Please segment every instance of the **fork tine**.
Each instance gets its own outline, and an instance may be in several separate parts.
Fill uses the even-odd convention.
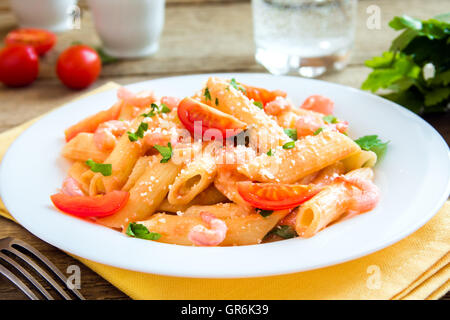
[[[52,262],[33,247],[25,242],[18,239],[12,239],[11,237],[10,245],[11,247],[14,243],[15,244],[24,248],[33,254],[55,274],[56,274],[59,279],[65,284],[67,284],[67,277],[57,268],[56,267]],[[81,300],[85,300],[84,296],[76,289],[73,289],[66,287],[70,290]]]
[[[6,262],[13,266],[16,269],[26,278],[49,300],[54,300],[54,299],[50,294],[33,276],[19,264],[15,261],[0,251],[0,259],[2,259]]]
[[[23,293],[27,295],[30,299],[35,300],[39,300],[37,296],[15,275],[2,265],[0,263],[0,273],[2,274],[18,287]]]

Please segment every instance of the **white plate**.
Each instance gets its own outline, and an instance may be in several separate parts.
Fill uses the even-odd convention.
[[[113,104],[116,98],[115,91],[100,93],[66,105],[43,118],[21,135],[12,145],[3,160],[0,173],[0,183],[3,201],[8,209],[23,226],[40,238],[61,249],[91,260],[121,268],[150,273],[188,277],[226,278],[233,277],[248,277],[281,274],[307,270],[332,265],[360,257],[381,249],[405,237],[426,223],[438,210],[447,198],[450,190],[450,166],[448,146],[436,131],[418,116],[395,104],[376,96],[347,87],[321,81],[290,77],[277,77],[261,74],[219,74],[228,78],[234,77],[241,82],[273,89],[284,89],[298,106],[310,94],[322,94],[331,98],[336,104],[336,115],[350,122],[350,136],[354,138],[369,134],[377,134],[384,140],[390,140],[387,154],[375,170],[375,182],[382,190],[382,198],[377,208],[370,212],[330,227],[309,239],[291,239],[268,244],[234,247],[190,247],[165,244],[128,237],[118,232],[60,213],[52,207],[49,196],[56,192],[66,174],[69,164],[59,155],[64,143],[63,130],[81,119]],[[191,95],[211,75],[194,75],[146,81],[128,86],[133,92],[148,88],[154,89],[158,95],[176,95],[180,97]]]

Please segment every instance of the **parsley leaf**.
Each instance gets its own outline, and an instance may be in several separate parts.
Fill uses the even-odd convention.
[[[286,128],[285,127],[284,131],[288,137],[295,141],[298,139],[297,135],[297,131],[296,129]]]
[[[154,103],[152,103],[151,106],[151,110],[147,113],[140,114],[142,115],[140,116],[147,117],[152,117],[156,115],[157,112],[159,114],[164,113],[170,113],[171,111],[171,110],[167,105],[163,103],[159,106]]]
[[[90,159],[85,162],[90,168],[92,172],[98,172],[102,174],[104,176],[110,176],[112,173],[112,164],[107,164],[97,163],[91,159]]]
[[[267,210],[256,208],[256,212],[261,215],[261,216],[265,218],[265,217],[270,216],[273,212],[273,210]]]
[[[215,105],[218,106],[219,105],[219,101],[217,97],[216,97],[215,101]]]
[[[274,154],[274,152],[271,148],[267,153],[268,156],[273,156]]]
[[[162,158],[163,159],[159,162],[162,163],[166,163],[171,159],[172,155],[172,147],[170,142],[169,141],[168,146],[155,145],[154,148],[161,154]]]
[[[321,132],[323,131],[323,127],[320,127],[320,128],[315,131],[314,131],[313,135],[317,135]]]
[[[326,115],[328,116],[324,116],[323,119],[326,122],[330,124],[334,124],[338,122],[337,118],[335,116],[331,115]]]
[[[170,113],[171,111],[171,110],[166,104],[162,103],[160,107],[160,109],[159,113]]]
[[[253,104],[259,108],[262,109],[264,109],[262,102],[258,101],[254,101]]]
[[[378,135],[368,135],[361,137],[355,141],[361,148],[363,150],[376,152],[378,158],[380,158],[386,151],[388,142],[382,142],[378,137]]]
[[[205,89],[204,95],[206,100],[206,101],[211,100],[211,97],[210,92],[207,86]]]
[[[130,141],[133,142],[137,141],[139,138],[143,138],[144,134],[144,132],[148,130],[148,123],[142,122],[141,123],[138,128],[134,133],[127,131],[128,136]]]
[[[295,230],[290,226],[286,225],[279,225],[270,232],[285,239],[293,238],[297,236],[297,234]]]
[[[286,143],[281,147],[284,149],[291,149],[295,147],[295,141],[290,141]]]
[[[230,85],[236,89],[236,90],[240,90],[241,91],[245,94],[246,94],[246,91],[244,87],[237,82],[236,81],[233,77],[230,82]]]
[[[153,232],[150,232],[145,225],[133,222],[129,224],[127,230],[126,229],[126,234],[132,237],[149,240],[158,240],[161,236],[161,234]]]

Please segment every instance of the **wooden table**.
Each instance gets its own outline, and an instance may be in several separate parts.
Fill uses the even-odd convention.
[[[100,79],[90,88],[86,92],[109,81],[126,84],[144,80],[172,75],[212,72],[265,72],[263,68],[255,62],[252,32],[251,6],[248,0],[167,0],[165,28],[162,35],[160,51],[150,58],[145,59],[121,61],[104,67]],[[0,86],[0,132],[7,130],[71,100],[84,92],[67,90],[56,77],[54,69],[57,57],[61,51],[76,40],[91,45],[99,45],[99,40],[95,33],[91,19],[91,14],[81,0],[82,16],[81,29],[72,31],[59,35],[56,48],[42,59],[39,79],[29,87],[20,89],[11,89]],[[354,52],[349,66],[341,72],[322,76],[321,79],[358,88],[371,70],[363,65],[365,60],[386,50],[396,33],[387,27],[387,23],[395,15],[407,14],[420,18],[427,18],[443,12],[450,12],[450,1],[434,0],[387,0],[369,1],[361,0],[358,9],[358,24]],[[22,239],[33,245],[50,258],[63,272],[71,264],[80,265],[82,272],[82,293],[89,299],[125,299],[129,298],[92,271],[54,247],[37,238],[13,222],[0,218],[0,238],[10,236]],[[0,36],[1,40],[11,30],[17,27],[7,0],[0,0]],[[434,115],[425,117],[444,137],[450,145],[450,112],[445,115]],[[366,26],[367,15],[366,10],[370,4],[377,4],[381,9],[382,28],[378,30],[369,30]],[[25,297],[0,276],[0,299],[24,299]]]

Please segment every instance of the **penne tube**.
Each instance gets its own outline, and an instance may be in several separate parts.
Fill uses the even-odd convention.
[[[214,181],[214,185],[217,189],[230,200],[234,202],[240,206],[244,211],[249,212],[252,210],[251,206],[241,197],[237,190],[237,182],[244,181],[248,181],[248,178],[243,175],[239,173],[234,169],[227,166],[220,166],[217,172],[217,175]]]
[[[277,148],[274,152],[274,156],[263,154],[257,157],[250,163],[240,164],[237,168],[238,172],[247,177],[252,181],[267,182],[293,183],[310,174],[320,170],[359,151],[360,147],[350,138],[340,133],[331,131],[324,131],[316,135],[308,136],[295,142],[294,147],[290,149]]]
[[[86,178],[86,173],[91,172],[88,166],[83,162],[78,162],[78,161],[74,163],[73,164],[69,170],[68,175],[70,177],[71,177],[77,181],[80,187],[85,194],[88,194],[89,190],[89,186],[90,178]]]
[[[327,185],[331,183],[336,177],[346,172],[344,164],[340,161],[337,162],[325,168],[318,172],[318,173],[312,181],[313,184],[322,185]]]
[[[372,167],[376,164],[377,160],[377,156],[374,152],[362,150],[348,157],[343,160],[343,163],[347,171],[349,171],[364,167]]]
[[[139,158],[134,166],[132,171],[126,183],[121,190],[128,191],[134,186],[136,182],[143,174],[148,167],[153,165],[154,164],[152,163],[156,161],[156,157],[150,156],[145,156]]]
[[[169,203],[173,205],[182,205],[187,204],[193,200],[200,193],[210,186],[216,174],[217,166],[212,155],[208,153],[203,153],[200,157],[196,157],[193,161],[188,163],[180,172],[176,178],[175,181],[171,187],[167,198]]]
[[[334,182],[326,187],[311,199],[302,204],[297,210],[296,225],[295,229],[300,237],[308,238],[311,237],[324,228],[341,217],[348,209],[349,202],[351,199],[351,192],[344,182]],[[362,168],[350,172],[345,175],[348,177],[357,177],[373,180],[373,171],[369,168]]]
[[[173,212],[171,213],[183,212],[190,207],[194,205],[211,205],[228,201],[229,200],[212,185],[206,189],[195,197],[190,203],[182,205],[174,205],[170,203],[167,198],[159,205],[158,211],[165,212]]]
[[[212,107],[219,109],[221,111],[232,115],[249,126],[250,146],[260,153],[264,153],[275,147],[283,144],[289,141],[289,137],[285,134],[283,128],[279,126],[275,120],[258,107],[239,90],[235,88],[227,81],[213,77],[208,79],[207,85],[211,98],[210,102]],[[217,103],[212,104],[211,101],[217,101]]]
[[[94,160],[96,162],[101,163],[109,157],[109,153],[98,149],[95,144],[93,134],[91,133],[83,133],[78,134],[67,143],[64,146],[62,150],[62,154],[65,158],[77,161],[86,161],[90,159]]]
[[[175,164],[171,160],[167,163],[160,163],[161,156],[154,156],[151,166],[148,166],[130,190],[130,197],[125,207],[118,212],[110,216],[96,220],[98,223],[114,228],[120,228],[124,229],[130,222],[145,219],[155,212],[168,193],[169,187],[174,181],[181,167]]]
[[[190,207],[184,212],[183,216],[200,216],[200,212],[209,212],[219,219],[230,218],[238,217],[248,215],[248,213],[239,206],[234,203],[218,203],[213,205],[194,205]]]
[[[266,234],[271,231],[282,218],[288,214],[288,210],[274,211],[270,216],[264,217],[256,213],[244,216],[222,219],[227,226],[227,231],[225,239],[218,246],[250,245],[261,243]],[[159,242],[190,246],[194,244],[188,238],[189,233],[194,226],[198,225],[202,225],[207,228],[206,223],[198,216],[184,216],[172,215],[161,213],[153,215],[149,220],[137,222],[146,226],[149,231],[161,234]]]

